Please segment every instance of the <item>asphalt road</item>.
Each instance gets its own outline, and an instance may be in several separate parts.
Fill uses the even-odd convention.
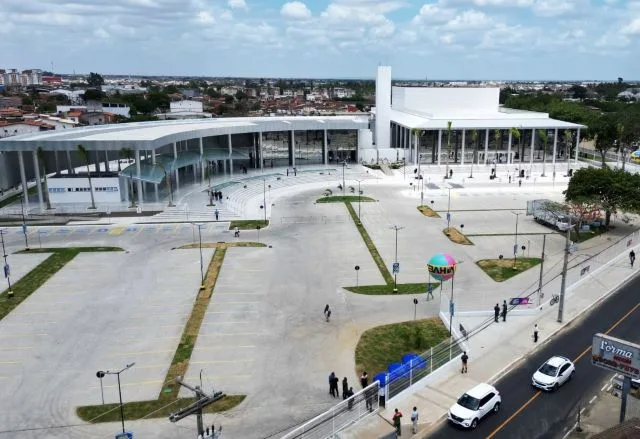
[[[519,366],[500,379],[495,385],[502,395],[502,407],[499,413],[490,415],[482,421],[474,431],[466,431],[445,422],[427,438],[488,438],[495,439],[510,438],[545,439],[562,438],[569,427],[574,425],[580,403],[585,404],[600,391],[603,382],[612,374],[590,364],[590,355],[592,338],[595,333],[600,332],[638,343],[640,339],[640,299],[638,295],[640,288],[640,276],[633,280],[583,318],[574,322],[550,341],[527,357]],[[531,377],[536,368],[553,355],[563,355],[576,363],[576,372],[574,378],[554,393],[541,392],[531,386]]]

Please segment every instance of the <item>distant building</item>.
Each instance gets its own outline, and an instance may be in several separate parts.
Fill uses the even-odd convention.
[[[130,118],[130,107],[125,104],[104,102],[102,103],[95,101],[94,102],[90,102],[86,105],[56,105],[56,112],[59,114],[64,114],[68,113],[67,115],[71,120],[76,120],[77,115],[71,115],[71,113],[80,112],[81,114],[90,113],[104,113],[106,112],[126,118]]]
[[[156,116],[160,119],[183,119],[206,118],[212,118],[212,113],[205,113],[203,109],[203,104],[201,101],[187,100],[179,101],[170,102],[170,111],[167,113],[163,113]]]

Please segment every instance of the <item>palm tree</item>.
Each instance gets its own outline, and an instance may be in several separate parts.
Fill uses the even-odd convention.
[[[474,130],[471,131],[471,136],[473,147],[473,151],[472,160],[469,178],[473,178],[473,167],[475,160],[476,162],[477,155],[478,139],[479,135],[478,131],[474,129]]]
[[[91,205],[90,209],[96,209],[94,196],[92,184],[91,175],[89,164],[89,153],[83,145],[79,144],[77,147],[77,150],[81,158],[84,162],[87,168],[88,179],[90,188],[91,201]]]
[[[568,162],[570,162],[571,156],[571,152],[573,140],[573,131],[568,129],[565,129],[563,133],[564,140],[565,146],[565,152],[567,159]]]
[[[512,138],[515,138],[518,142],[518,146],[517,150],[520,156],[520,143],[521,133],[519,129],[515,128],[511,128],[510,131]]]
[[[414,128],[410,130],[414,136],[415,141],[414,145],[416,150],[416,159],[417,159],[419,164],[420,164],[420,160],[419,151],[420,143],[419,139],[424,135],[424,130],[418,129],[419,128]]]
[[[449,159],[451,151],[451,132],[452,122],[448,120],[447,125],[447,149],[446,162],[445,179],[449,178]]]
[[[129,164],[133,155],[133,151],[129,148],[122,147],[119,151],[119,157],[127,159]],[[136,206],[133,194],[133,182],[131,176],[129,176],[127,185],[128,187],[127,191],[129,192],[130,196],[131,205],[129,207],[131,208]],[[120,159],[118,162],[119,169],[120,171]]]
[[[498,129],[495,129],[494,132],[494,139],[496,143],[496,157],[494,160],[498,159],[497,158],[497,152],[500,146],[501,146],[502,134],[502,130]]]
[[[48,189],[48,181],[45,163],[44,158],[44,152],[42,147],[37,147],[37,153],[40,173],[44,176],[44,191],[46,204],[48,210],[51,210],[51,206],[49,194]]]
[[[548,134],[546,130],[541,129],[537,131],[539,136],[543,143],[543,168],[542,172],[541,177],[545,177],[546,154],[548,143]]]

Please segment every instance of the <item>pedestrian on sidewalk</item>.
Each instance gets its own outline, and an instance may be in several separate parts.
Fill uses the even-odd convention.
[[[287,168],[286,171],[286,176],[289,176],[289,168]]]
[[[297,176],[297,168],[295,167],[293,168],[294,176]]]
[[[461,360],[462,364],[461,373],[467,373],[467,370],[468,356],[466,352],[467,351],[464,351],[462,357],[461,355]]]
[[[413,409],[411,416],[412,428],[412,432],[414,435],[417,434],[417,425],[419,416],[418,415],[417,407],[414,406]]]
[[[332,313],[330,308],[329,307],[328,303],[327,306],[325,308],[325,316],[326,322],[328,322],[330,321],[331,313]]]
[[[214,213],[216,221],[218,221],[219,217],[219,211],[216,209]]]
[[[335,372],[332,371],[328,378],[329,386],[329,394],[330,394],[335,397],[333,385],[334,385]]]
[[[347,377],[344,377],[342,381],[342,392],[343,400],[346,400],[348,396],[349,388],[348,384]]]
[[[431,283],[428,284],[427,297],[426,301],[432,300],[434,299],[433,290],[433,288]]]
[[[503,301],[502,310],[502,314],[503,322],[506,322],[507,309],[507,305],[506,300]]]
[[[629,254],[629,256],[631,267],[635,266],[634,265],[635,259],[635,253],[632,249]]]
[[[353,404],[354,398],[350,398],[354,395],[353,389],[354,388],[350,387],[347,393],[348,405],[348,409],[351,410],[353,406]]]
[[[240,234],[239,227],[235,227],[234,232],[234,237],[239,238]]]
[[[519,187],[523,186],[522,185],[522,179],[519,179]]]
[[[334,375],[332,383],[333,389],[332,395],[337,398],[341,397],[340,396],[339,390],[338,387],[339,381],[340,381],[338,377]]]
[[[538,325],[536,324],[535,323],[533,333],[533,337],[534,343],[537,343],[538,339]]]
[[[373,401],[376,395],[376,393],[375,388],[370,388],[365,391],[366,409],[371,413],[373,410]]]
[[[367,387],[368,383],[368,375],[366,371],[363,371],[361,376],[360,377],[360,382],[363,389]]]
[[[494,308],[494,318],[495,322],[499,322],[500,307],[498,303],[497,302]]]
[[[401,436],[401,423],[402,413],[396,408],[395,410],[392,418],[394,427],[395,427],[397,436]]]
[[[512,177],[509,173],[508,179],[509,185],[511,183]]]
[[[329,303],[328,305],[327,303],[324,309],[324,312],[325,318],[327,314],[330,309]]]

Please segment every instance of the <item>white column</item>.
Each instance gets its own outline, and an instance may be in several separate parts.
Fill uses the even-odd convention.
[[[486,166],[488,158],[489,139],[489,129],[486,129],[485,134],[485,146],[484,163]]]
[[[327,137],[328,133],[327,129],[324,129],[323,136],[323,141],[324,155],[323,159],[324,161],[324,165],[327,165],[328,163],[328,139]]]
[[[160,201],[159,200],[158,188],[158,184],[156,183],[154,183],[154,187],[155,197],[156,202]],[[151,150],[152,156],[152,164],[154,165],[154,169],[155,169],[156,161],[156,154],[155,149],[153,149]]]
[[[577,129],[576,138],[575,154],[574,159],[574,164],[577,165],[578,163],[579,146],[580,140],[580,128]]]
[[[203,139],[201,136],[199,139],[199,148],[201,160],[201,184],[204,184],[205,180],[204,168],[206,167],[205,163],[203,151]]]
[[[66,153],[68,169],[68,175],[76,174],[75,173],[75,171],[72,165],[72,162],[70,152],[71,151],[67,150]]]
[[[178,168],[176,168],[175,171],[175,176],[176,186],[175,191],[179,190],[179,179]],[[177,156],[178,158],[177,149],[177,145],[175,141],[173,144],[173,147],[174,159],[177,163]]]
[[[511,156],[512,138],[512,133],[511,129],[509,129],[508,140],[508,146],[507,161],[507,165],[510,165],[511,163]]]
[[[37,150],[32,152],[34,170],[35,170],[36,185],[38,193],[40,211],[44,211],[44,205],[42,189],[41,178],[38,158],[37,155]]]
[[[296,160],[295,153],[295,131],[293,130],[290,131],[291,139],[291,150],[292,158],[291,162],[293,167],[297,166],[296,165],[296,163],[295,158]]]
[[[466,136],[466,131],[464,128],[462,131],[462,136],[461,155],[461,165],[464,165],[465,148]]]
[[[253,146],[252,150],[254,157],[254,169],[257,169],[257,162],[258,158],[256,150],[256,136],[254,132],[252,135],[252,138]]]
[[[141,176],[140,151],[136,149],[135,153],[136,165],[137,178],[138,200],[138,204],[142,206],[143,200],[142,193],[143,195]]]
[[[233,175],[233,168],[232,149],[232,138],[231,134],[228,134],[228,141],[229,157],[229,161],[230,175]]]
[[[535,148],[535,144],[536,130],[535,127],[532,131],[530,155],[530,173],[532,168],[533,163],[533,159]]]
[[[441,156],[442,138],[442,129],[438,130],[438,139],[437,158],[437,165],[440,166],[441,162]]]
[[[60,168],[58,155],[58,151],[54,151],[54,155],[56,171],[56,175],[59,175],[60,173]]]
[[[108,151],[109,150],[105,150],[105,170],[108,174],[110,171],[109,160]]]
[[[263,134],[260,130],[259,134],[258,143],[259,143],[258,148],[259,150],[260,168],[262,172],[264,168],[263,149]],[[325,165],[326,163],[326,129],[325,131]]]
[[[557,146],[558,131],[557,127],[554,131],[553,153],[552,168],[553,166],[553,175],[555,175],[555,170],[556,170],[555,166],[556,162]]]
[[[28,192],[28,184],[27,182],[22,151],[18,151],[18,156],[20,172],[22,187],[24,203],[25,203],[25,210],[28,214],[29,207]]]

